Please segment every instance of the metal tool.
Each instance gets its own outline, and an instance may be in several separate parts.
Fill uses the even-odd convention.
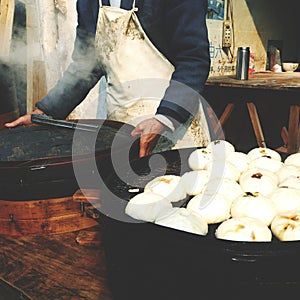
[[[73,129],[77,129],[91,132],[95,132],[99,129],[97,125],[92,124],[80,123],[62,120],[52,118],[52,117],[46,115],[36,114],[32,114],[31,116],[31,120],[33,123],[50,125],[60,127]]]

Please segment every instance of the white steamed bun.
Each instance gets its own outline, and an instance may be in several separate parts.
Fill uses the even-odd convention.
[[[273,203],[270,199],[261,195],[256,193],[256,194],[247,193],[237,198],[232,202],[231,209],[231,216],[235,218],[242,217],[248,217],[257,218],[268,226],[269,226],[275,216],[277,212]]]
[[[237,168],[238,168],[241,173],[246,171],[249,167],[250,160],[249,156],[245,153],[241,152],[230,152],[226,158],[226,162],[227,161],[231,163]]]
[[[300,210],[300,190],[291,188],[283,188],[283,187],[275,190],[270,197],[270,198],[274,204],[276,209],[278,213],[282,213],[293,210]]]
[[[144,192],[151,192],[162,195],[163,196],[167,198],[172,202],[176,202],[182,200],[186,197],[186,193],[184,187],[181,182],[181,177],[176,175],[163,175],[155,178],[147,183],[144,188]]]
[[[300,212],[299,210],[297,211],[292,211],[285,213],[278,214],[273,220],[271,224],[271,229],[274,235],[281,241],[291,241],[300,240]]]
[[[300,167],[300,152],[296,153],[294,153],[289,155],[284,161],[285,165],[293,165],[299,167]]]
[[[251,169],[250,169],[245,172],[241,174],[239,181],[241,187],[246,194],[247,192],[254,193],[258,193],[263,195],[267,197],[271,195],[273,191],[277,188],[278,183],[278,179],[277,175],[267,170],[255,168]]]
[[[219,225],[215,232],[215,236],[220,239],[236,241],[255,242],[270,242],[272,239],[272,233],[268,226],[259,220],[254,218],[244,217],[239,218],[232,218],[225,221]]]
[[[193,170],[195,171],[190,171],[183,174],[181,180],[181,182],[187,194],[193,196],[198,194],[202,192],[202,191],[209,179],[209,172],[206,170]]]
[[[259,157],[266,156],[266,157],[270,157],[279,161],[283,160],[282,159],[279,153],[276,151],[272,149],[268,148],[261,147],[257,147],[250,150],[247,154],[249,156],[250,160],[253,160]]]
[[[143,192],[138,194],[129,200],[128,204],[127,204],[125,209],[125,213],[135,219],[150,222],[154,222],[159,215],[168,210],[172,208],[172,204],[168,199],[161,195],[150,192]]]
[[[225,140],[213,140],[215,141],[211,141],[206,147],[207,150],[212,152],[213,158],[214,159],[225,159],[230,153],[235,151],[235,147],[232,144]]]
[[[204,218],[198,214],[194,212],[190,211],[185,208],[173,208],[162,215],[156,219],[155,223],[159,225],[168,227],[196,234],[202,235],[206,235],[208,231],[208,225]]]
[[[200,148],[202,149],[197,149],[193,151],[190,155],[188,159],[188,163],[189,167],[193,170],[199,170],[204,169],[208,162],[212,160],[212,152],[209,150],[205,148]]]
[[[222,222],[230,217],[230,208],[231,204],[230,200],[228,200],[226,196],[221,194],[214,194],[202,193],[195,196],[191,199],[187,205],[187,209],[195,212],[201,215],[205,219],[208,224],[213,224]]]

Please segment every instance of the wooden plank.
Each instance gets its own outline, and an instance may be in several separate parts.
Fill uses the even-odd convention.
[[[258,146],[261,147],[266,147],[266,142],[265,142],[263,133],[260,122],[258,114],[256,108],[255,104],[251,102],[250,101],[247,105],[249,113],[253,128],[256,138]]]
[[[1,40],[0,47],[0,55],[3,56],[7,56],[9,55],[12,36],[12,31],[14,16],[15,4],[15,0],[1,0],[0,3],[0,42]]]
[[[33,88],[32,86],[33,91],[33,95],[32,110],[36,109],[35,108],[35,104],[45,96],[46,96],[47,92],[47,86],[46,71],[45,62],[37,60],[36,60],[34,61],[33,62]]]

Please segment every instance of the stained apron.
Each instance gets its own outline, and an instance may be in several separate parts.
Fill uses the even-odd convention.
[[[131,10],[125,10],[121,8],[108,6],[103,6],[101,0],[99,0],[99,10],[95,42],[99,62],[105,72],[107,84],[106,96],[107,114],[108,119],[120,121],[136,126],[141,121],[155,116],[158,107],[169,85],[172,74],[174,71],[174,67],[168,60],[152,43],[145,33],[135,13],[138,9],[133,0],[133,5]],[[178,148],[198,146],[206,146],[210,140],[208,127],[201,103],[199,110],[195,117],[182,126],[181,126],[171,134],[168,130],[161,135],[172,141],[171,144],[162,143],[159,150],[168,150],[162,148]]]

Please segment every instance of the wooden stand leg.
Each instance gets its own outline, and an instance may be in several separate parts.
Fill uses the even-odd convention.
[[[289,120],[288,137],[288,142],[287,153],[289,154],[298,152],[299,148],[299,140],[298,136],[299,132],[299,109],[300,107],[297,105],[291,105],[290,108]]]
[[[211,107],[208,107],[207,112],[208,110],[208,115],[213,128],[214,134],[216,139],[223,139],[225,138],[222,128],[223,130],[223,127],[230,116],[234,108],[234,104],[232,103],[228,103],[230,104],[227,104],[224,111],[219,119],[219,121],[217,121],[214,113]]]
[[[226,107],[219,120],[219,125],[220,123],[218,130],[216,132],[216,136],[219,136],[224,133],[222,133],[222,129],[230,116],[235,106],[233,103],[230,103],[226,105]]]
[[[261,147],[265,148],[266,146],[263,133],[260,122],[258,114],[256,108],[255,104],[251,102],[250,101],[247,105],[250,117],[254,131],[256,138],[258,146]]]

